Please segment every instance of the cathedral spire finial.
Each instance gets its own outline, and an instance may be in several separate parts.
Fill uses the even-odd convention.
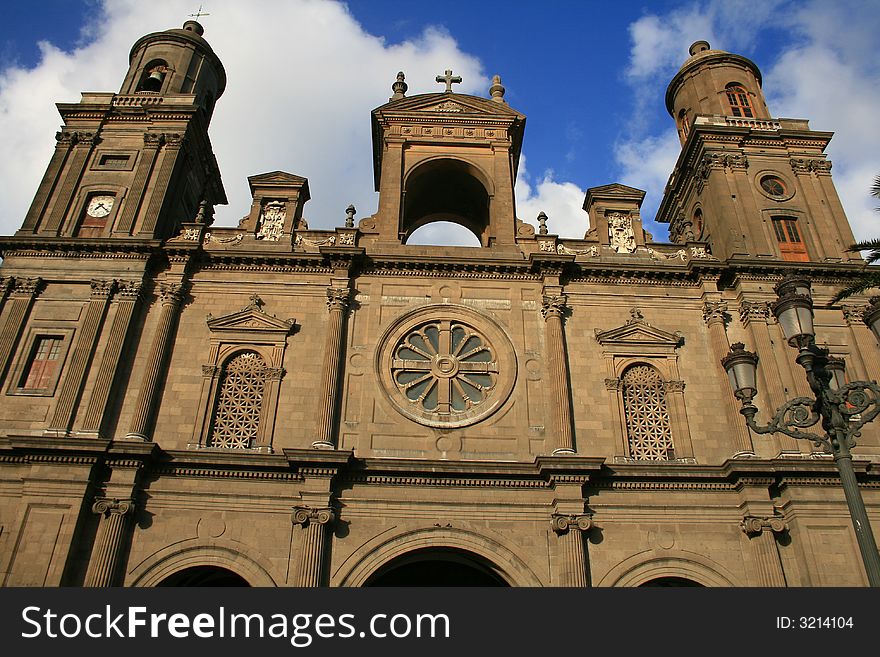
[[[452,69],[447,69],[444,76],[437,75],[435,79],[437,83],[446,83],[445,93],[452,93],[452,83],[461,83],[462,81],[461,76],[452,76]]]
[[[405,76],[403,70],[397,73],[396,81],[392,85],[393,96],[389,100],[398,100],[404,98],[409,85],[405,84]]]
[[[493,78],[493,83],[489,90],[490,95],[492,99],[497,102],[506,103],[504,100],[505,88],[501,83],[501,76],[496,74]]]

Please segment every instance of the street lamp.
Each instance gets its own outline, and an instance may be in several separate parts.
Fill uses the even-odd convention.
[[[880,588],[880,557],[852,465],[851,449],[861,428],[880,414],[880,387],[875,382],[859,381],[845,383],[843,359],[829,356],[827,349],[819,348],[815,343],[810,281],[802,277],[788,276],[774,288],[778,297],[772,309],[790,346],[797,347],[799,351],[796,362],[803,367],[815,398],[800,397],[789,400],[778,409],[769,424],[760,427],[754,420],[759,409],[752,402],[757,393],[756,376],[758,357],[741,343],[735,343],[721,362],[727,373],[736,397],[742,401],[741,413],[750,429],[758,434],[782,433],[796,439],[808,440],[832,455],[837,467],[870,586]],[[873,299],[864,320],[880,338],[880,297]],[[820,422],[825,435],[805,431]]]

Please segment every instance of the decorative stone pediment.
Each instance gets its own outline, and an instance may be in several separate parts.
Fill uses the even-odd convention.
[[[252,295],[251,303],[240,311],[216,318],[209,314],[207,318],[208,327],[213,333],[233,332],[237,333],[242,332],[250,334],[288,335],[294,327],[295,323],[294,319],[283,320],[264,312],[262,308],[264,302],[256,295]]]
[[[632,318],[623,325],[618,327],[603,331],[599,329],[595,330],[596,339],[607,350],[617,353],[638,353],[649,355],[673,354],[676,348],[682,344],[684,338],[680,332],[671,333],[655,327],[647,323],[639,310],[634,308],[631,312]]]
[[[393,101],[377,109],[376,112],[394,114],[406,112],[429,113],[474,114],[500,116],[514,118],[524,118],[520,113],[505,104],[480,97],[454,93],[435,93],[415,96]]]
[[[247,177],[248,181],[252,188],[264,184],[278,184],[299,186],[307,183],[307,178],[302,177],[297,175],[281,171],[274,171]]]

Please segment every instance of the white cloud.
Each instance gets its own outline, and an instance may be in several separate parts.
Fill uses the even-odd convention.
[[[375,211],[376,201],[372,180],[369,110],[388,101],[397,71],[404,68],[411,95],[441,88],[433,81],[437,73],[451,67],[464,78],[456,91],[485,95],[490,84],[477,58],[461,51],[453,38],[441,29],[428,29],[415,40],[391,45],[365,32],[341,3],[310,0],[267,0],[257,3],[216,0],[211,4],[211,16],[203,20],[205,36],[225,65],[229,82],[225,94],[218,100],[210,132],[230,204],[217,208],[216,223],[234,226],[250,207],[246,176],[278,169],[308,177],[313,199],[304,208],[311,227],[324,228],[342,224],[348,203],[356,204],[359,219]],[[136,0],[107,0],[93,21],[83,46],[67,54],[44,43],[41,63],[34,69],[9,68],[0,72],[0,108],[9,156],[0,161],[0,172],[6,193],[0,203],[0,232],[8,234],[18,229],[51,154],[54,133],[61,122],[51,103],[77,101],[81,91],[116,91],[126,73],[129,48],[141,35],[174,27],[169,17],[186,17],[193,8],[183,0],[140,2]],[[240,34],[260,34],[259,41],[242,39]]]
[[[518,219],[538,227],[537,216],[542,210],[548,217],[547,227],[550,233],[569,238],[583,238],[589,226],[588,216],[582,208],[585,191],[572,182],[561,182],[554,180],[553,171],[545,171],[540,179],[534,180],[526,169],[526,156],[521,155],[515,187],[515,197]]]

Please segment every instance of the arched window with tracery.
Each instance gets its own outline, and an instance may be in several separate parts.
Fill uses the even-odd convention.
[[[725,90],[732,115],[736,117],[740,117],[753,118],[754,116],[751,100],[747,91],[744,87],[738,84],[733,83],[726,86]]]
[[[262,356],[254,351],[244,351],[237,354],[228,360],[222,369],[208,446],[229,449],[248,449],[253,446],[258,436],[263,409],[264,396],[267,377],[267,366]]]
[[[652,366],[645,364],[636,364],[629,367],[621,378],[625,419],[630,457],[637,460],[670,460],[675,459],[669,410],[666,397],[666,387],[660,373]]]

